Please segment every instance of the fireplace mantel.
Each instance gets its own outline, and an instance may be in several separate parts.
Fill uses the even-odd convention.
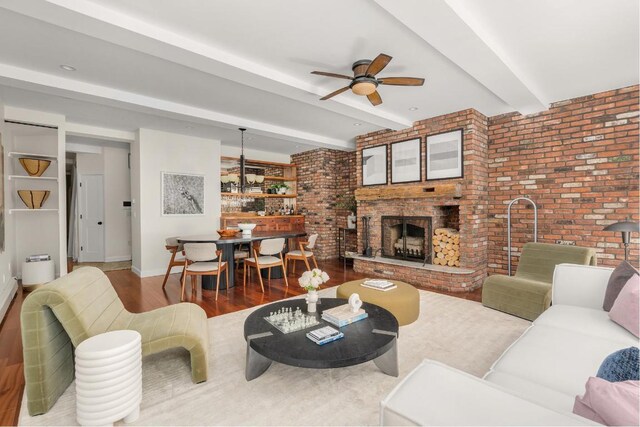
[[[462,198],[462,185],[459,183],[435,184],[424,183],[419,185],[397,185],[373,187],[362,187],[355,190],[355,196],[357,201],[387,200],[393,199],[413,199],[443,197],[449,197],[457,199]]]

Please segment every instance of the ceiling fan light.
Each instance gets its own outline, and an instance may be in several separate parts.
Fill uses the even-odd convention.
[[[371,82],[359,82],[355,84],[354,84],[351,89],[354,94],[363,96],[367,96],[375,92],[377,88],[376,84],[375,84]]]

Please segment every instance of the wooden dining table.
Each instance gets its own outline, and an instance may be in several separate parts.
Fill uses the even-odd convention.
[[[235,245],[240,244],[248,244],[252,248],[253,242],[275,238],[285,238],[285,243],[291,238],[297,238],[306,236],[308,234],[303,230],[295,230],[293,231],[253,231],[251,235],[242,235],[239,231],[236,236],[228,237],[223,237],[216,232],[205,234],[182,236],[177,239],[179,243],[215,243],[222,252],[223,261],[228,262],[229,274],[229,282],[228,285],[224,273],[220,279],[220,289],[224,289],[235,286]],[[215,277],[202,275],[202,289],[215,290]],[[282,277],[277,273],[276,266],[270,277],[275,278]],[[285,244],[285,252],[288,250],[288,244]],[[286,274],[283,270],[282,275]]]

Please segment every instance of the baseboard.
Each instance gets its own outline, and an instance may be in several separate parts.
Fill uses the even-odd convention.
[[[132,267],[132,271],[142,278],[146,277],[159,276],[164,276],[166,273],[166,268],[151,269],[147,270],[142,270]],[[172,267],[171,274],[181,273],[183,268],[181,267]]]
[[[138,267],[134,266],[132,266],[131,271],[137,275],[137,276],[142,277],[141,271]]]
[[[109,257],[105,258],[105,262],[116,262],[131,261],[132,257],[131,255],[120,255],[122,256],[117,256]]]
[[[16,279],[12,277],[8,283],[3,287],[3,291],[0,295],[0,323],[3,319],[11,303],[17,292],[18,287]]]

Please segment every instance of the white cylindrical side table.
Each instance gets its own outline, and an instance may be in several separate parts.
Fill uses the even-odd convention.
[[[129,330],[120,330],[100,334],[87,339],[78,345],[75,352],[77,420],[81,425],[111,425],[116,421],[124,418],[125,423],[133,422],[138,418],[142,394],[141,336],[138,332]]]
[[[53,260],[43,260],[45,261],[29,262],[22,262],[22,281],[23,289],[27,291],[35,289],[39,286],[55,280],[55,265]]]

